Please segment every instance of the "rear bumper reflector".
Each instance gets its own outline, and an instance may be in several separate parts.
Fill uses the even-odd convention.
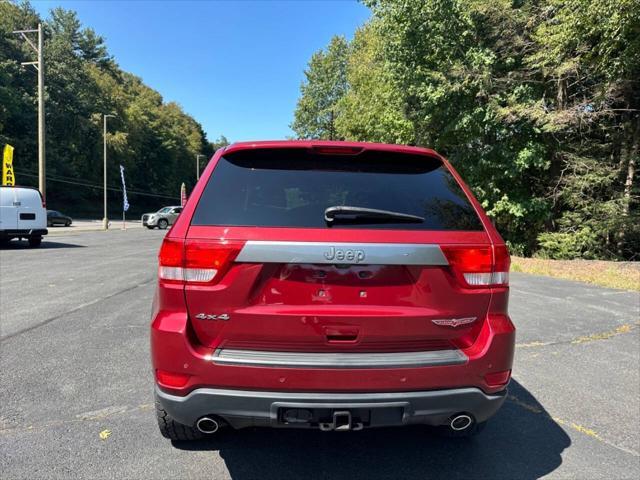
[[[247,241],[235,261],[252,263],[338,264],[409,265],[432,265],[445,266],[449,264],[439,245],[429,244],[360,243],[307,242],[273,241]]]
[[[421,352],[365,353],[313,353],[291,352],[261,351],[228,349],[217,349],[212,358],[214,363],[224,365],[231,365],[291,368],[327,368],[331,369],[344,368],[407,368],[464,364],[467,360],[466,354],[459,350],[440,350]]]

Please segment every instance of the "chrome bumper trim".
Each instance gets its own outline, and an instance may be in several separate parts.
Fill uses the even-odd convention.
[[[332,353],[282,352],[227,349],[217,349],[211,359],[215,364],[291,368],[327,368],[331,369],[360,368],[407,368],[463,364],[467,362],[467,356],[460,350],[441,350],[417,352],[369,353]]]

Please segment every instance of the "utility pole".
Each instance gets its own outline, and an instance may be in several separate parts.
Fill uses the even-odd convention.
[[[197,176],[197,180],[199,180],[200,176],[200,172],[199,159],[201,157],[205,157],[206,159],[206,156],[202,154],[197,154],[196,157]]]
[[[107,118],[111,117],[112,118],[117,115],[111,114],[103,114],[103,190],[104,188],[103,197],[103,207],[104,211],[103,222],[103,229],[106,230],[108,229],[107,204]]]
[[[37,61],[33,62],[22,62],[22,65],[32,65],[38,71],[38,166],[39,188],[43,198],[46,200],[46,168],[45,145],[45,123],[44,100],[44,72],[43,49],[43,41],[42,24],[38,24],[38,29],[19,30],[12,33],[20,35],[26,42],[37,54]],[[26,34],[38,33],[37,47]]]

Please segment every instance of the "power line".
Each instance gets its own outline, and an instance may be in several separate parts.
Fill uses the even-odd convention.
[[[49,174],[48,179],[56,182],[76,185],[83,186],[96,189],[101,189],[104,187],[102,186],[83,182],[67,180],[55,177]],[[170,195],[156,194],[147,192],[143,192],[134,190],[129,190],[126,192],[130,193],[145,196],[161,198],[179,199],[181,197]],[[38,175],[28,173],[19,171],[16,170],[16,173],[22,175],[35,178],[38,178]],[[108,186],[107,190],[120,192],[123,190],[119,187]]]

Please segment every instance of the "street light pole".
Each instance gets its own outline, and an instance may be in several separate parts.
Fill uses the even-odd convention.
[[[46,201],[46,167],[45,144],[45,123],[44,100],[44,70],[43,47],[43,38],[42,25],[38,24],[38,29],[21,30],[15,31],[12,33],[21,35],[26,42],[37,54],[37,61],[33,62],[23,62],[22,65],[32,65],[38,71],[38,166],[39,190]],[[35,45],[27,35],[30,33],[38,33],[37,45]]]
[[[109,114],[103,114],[103,207],[104,211],[103,222],[103,229],[106,230],[108,229],[107,204],[107,118],[111,117],[115,117],[115,115]]]
[[[201,157],[205,157],[206,159],[206,156],[202,154],[197,154],[196,157],[197,176],[198,177],[196,177],[198,181],[200,177],[200,173],[199,158]]]

